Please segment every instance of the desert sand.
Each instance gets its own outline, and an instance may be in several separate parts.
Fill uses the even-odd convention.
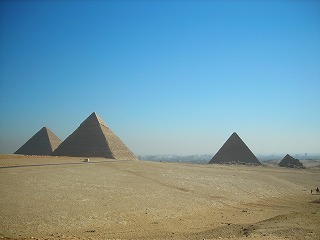
[[[159,162],[110,160],[101,158],[90,158],[90,162],[84,162],[84,158],[18,156],[14,155],[2,155],[0,159],[0,238],[13,239],[188,239],[320,239],[320,194],[311,194],[310,189],[320,187],[320,168],[291,169],[268,166],[240,166],[232,165],[167,163]]]

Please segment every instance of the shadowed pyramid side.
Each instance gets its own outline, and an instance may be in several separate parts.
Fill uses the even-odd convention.
[[[261,164],[254,154],[251,151],[238,135],[238,134],[234,132],[209,162],[210,164],[215,163],[226,163],[247,164],[252,164],[261,165]]]
[[[51,155],[54,150],[60,145],[62,141],[49,129],[45,127],[44,127],[39,131],[32,137],[13,154],[34,155]]]
[[[106,158],[115,159],[138,160],[135,156],[115,134],[109,129],[104,121],[94,112],[87,119],[83,121],[77,129],[61,143],[59,147],[54,151],[52,155],[61,156],[91,157],[102,157]]]

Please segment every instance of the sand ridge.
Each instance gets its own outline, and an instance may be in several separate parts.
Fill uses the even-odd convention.
[[[212,239],[319,239],[320,233],[318,226],[320,222],[319,195],[310,195],[310,189],[320,182],[319,170],[302,170],[260,166],[210,165],[148,162],[142,161],[122,161],[99,158],[90,159],[90,163],[84,163],[82,158],[5,156],[0,159],[0,236],[8,238],[23,239],[32,237],[42,239]]]

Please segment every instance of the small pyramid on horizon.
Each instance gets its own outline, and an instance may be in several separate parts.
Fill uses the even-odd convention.
[[[209,164],[222,164],[226,163],[230,164],[244,164],[261,165],[261,164],[254,154],[251,151],[238,135],[235,131],[214,156],[210,161]]]
[[[54,150],[60,145],[62,141],[49,129],[46,127],[44,127],[33,136],[13,154],[32,155],[51,155]]]
[[[77,129],[62,142],[59,146],[51,155],[58,156],[87,157],[102,157],[111,159],[124,160],[137,160],[136,156],[132,153],[126,145],[109,129],[104,121],[94,112],[87,118],[83,121]]]
[[[288,154],[280,161],[279,165],[280,167],[297,168],[305,168],[301,162],[297,159],[294,158]]]

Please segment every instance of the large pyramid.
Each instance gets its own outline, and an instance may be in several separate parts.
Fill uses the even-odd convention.
[[[234,132],[224,144],[210,161],[209,163],[211,164],[216,163],[225,163],[244,164],[248,164],[261,165],[261,164],[254,154],[251,151],[238,135]]]
[[[288,154],[281,160],[281,162],[279,164],[280,167],[297,168],[305,168],[301,162],[297,159],[294,158]]]
[[[100,117],[94,112],[84,121],[79,126],[70,136],[68,136],[52,154],[56,156],[64,156],[87,157],[101,157],[113,159],[126,160],[137,160],[136,156],[132,153],[120,139],[111,131]]]
[[[45,127],[44,127],[39,131],[32,137],[13,154],[34,155],[51,155],[54,150],[61,144],[61,140],[49,129]]]

